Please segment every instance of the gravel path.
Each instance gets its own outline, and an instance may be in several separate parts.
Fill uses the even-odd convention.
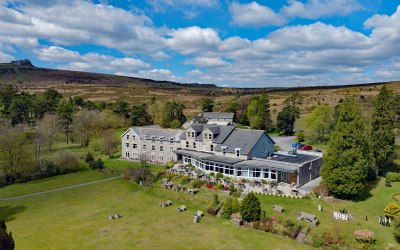
[[[66,187],[49,190],[35,193],[29,194],[13,197],[4,198],[0,198],[0,201],[15,200],[33,196],[45,194],[60,191],[70,189],[78,187],[90,185],[94,184],[108,181],[113,180],[118,178],[122,178],[119,176],[115,177],[113,177],[101,180],[84,183]]]

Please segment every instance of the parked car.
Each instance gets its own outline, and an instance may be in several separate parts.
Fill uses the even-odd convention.
[[[296,148],[297,149],[298,149],[303,146],[305,145],[299,142],[296,142],[292,144],[292,147]]]
[[[313,150],[312,146],[310,145],[304,145],[299,148],[301,150]]]

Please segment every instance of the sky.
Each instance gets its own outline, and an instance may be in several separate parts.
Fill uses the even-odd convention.
[[[188,83],[214,84],[227,87],[273,87],[335,85],[400,80],[400,0],[270,0],[259,1],[201,0],[4,0],[0,0],[0,62],[29,58],[35,66],[62,69],[103,73]]]

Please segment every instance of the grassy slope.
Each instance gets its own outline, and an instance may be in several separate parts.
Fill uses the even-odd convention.
[[[285,238],[257,231],[238,228],[232,225],[228,221],[205,215],[200,224],[194,224],[192,214],[199,207],[186,203],[190,210],[180,214],[176,210],[177,205],[164,209],[157,206],[160,201],[166,199],[165,194],[156,191],[147,193],[138,190],[137,186],[120,179],[107,182],[14,201],[2,202],[0,206],[0,217],[7,218],[8,228],[12,231],[18,249],[152,249],[161,247],[165,249],[239,249],[265,249],[265,245],[270,249],[306,249],[307,247]],[[90,172],[96,179],[99,174],[93,171],[88,171],[56,177],[59,185],[67,185]],[[31,185],[27,184],[17,184],[1,190],[1,196],[8,196],[14,193],[27,193],[31,192]],[[110,221],[107,215],[118,212],[123,215],[122,219]],[[48,180],[43,180],[42,185],[47,186]]]

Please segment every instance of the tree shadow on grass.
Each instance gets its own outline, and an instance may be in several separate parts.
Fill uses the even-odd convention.
[[[364,201],[372,197],[371,190],[375,189],[377,186],[379,182],[379,179],[376,180],[367,182],[367,184],[366,188],[363,193],[362,193],[357,197],[352,200],[355,202]]]
[[[11,221],[15,219],[15,215],[24,211],[27,208],[24,206],[0,206],[0,220],[4,220],[6,222]]]

